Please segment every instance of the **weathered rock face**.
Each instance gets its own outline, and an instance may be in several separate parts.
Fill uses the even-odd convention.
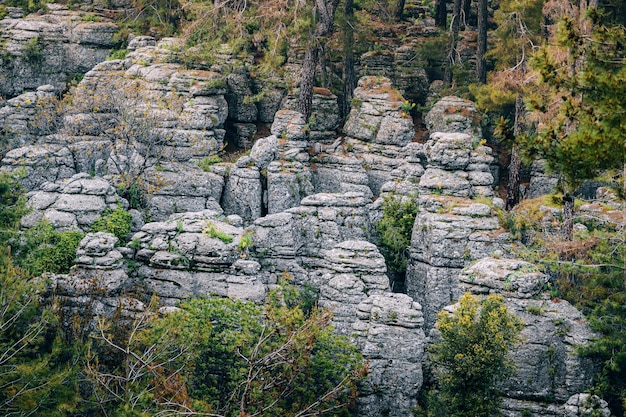
[[[333,311],[333,323],[337,332],[350,336],[360,348],[369,362],[369,374],[361,386],[361,394],[357,401],[358,415],[369,416],[379,415],[406,416],[416,404],[416,395],[423,381],[422,364],[425,337],[422,329],[423,321],[420,305],[404,294],[390,294],[384,259],[373,244],[362,241],[345,241],[326,252],[324,258],[328,272],[321,277],[322,283],[320,290],[319,305]]]
[[[553,193],[559,181],[559,176],[556,174],[549,174],[547,167],[547,162],[544,160],[535,160],[532,165],[530,183],[524,197],[529,198],[534,198]]]
[[[364,77],[359,80],[358,85],[354,92],[353,107],[343,130],[346,135],[366,142],[379,144],[404,146],[413,139],[414,132],[412,119],[408,115],[404,116],[400,111],[404,98],[391,86],[391,82],[387,78],[371,77]]]
[[[352,326],[357,317],[357,307],[371,295],[384,293],[389,287],[388,279],[385,274],[386,270],[385,261],[374,244],[362,241],[345,241],[338,244],[332,249],[326,252],[324,258],[328,266],[329,272],[323,276],[319,303],[321,307],[327,308],[333,312],[333,323],[338,333],[348,335],[352,334]]]
[[[14,97],[28,90],[34,90],[41,85],[52,84],[58,92],[65,90],[68,82],[77,74],[85,73],[107,57],[111,48],[116,44],[113,38],[119,26],[104,17],[77,11],[70,11],[66,6],[55,4],[48,4],[48,13],[40,15],[32,15],[22,18],[11,14],[0,22],[0,38],[5,52],[0,59],[0,96]]]
[[[510,416],[523,409],[528,409],[533,416],[556,415],[579,415],[578,406],[584,404],[569,398],[588,389],[598,369],[593,360],[579,355],[576,350],[596,337],[591,331],[583,315],[566,301],[551,299],[543,293],[544,285],[549,279],[533,265],[519,260],[507,259],[483,258],[459,275],[460,289],[478,295],[493,293],[503,294],[508,309],[525,322],[521,335],[521,343],[510,353],[516,367],[516,374],[503,383],[502,388],[506,395],[503,407]],[[566,404],[563,408],[553,404]]]
[[[420,305],[404,294],[387,293],[370,295],[356,307],[358,319],[353,326],[355,341],[369,361],[369,373],[367,379],[360,385],[360,396],[357,400],[357,414],[361,416],[393,416],[400,417],[409,416],[417,403],[417,395],[423,383],[422,365],[425,357],[424,349],[426,340],[422,329],[423,323]]]
[[[107,180],[97,177],[90,177],[85,173],[75,175],[69,179],[56,183],[52,182],[44,183],[39,191],[34,191],[28,194],[28,206],[33,210],[22,219],[22,226],[28,228],[34,226],[39,220],[47,220],[56,230],[78,230],[89,231],[94,221],[101,216],[106,209],[115,209],[119,206],[125,208],[129,207],[127,201],[118,196],[116,190]]]
[[[175,54],[175,41],[166,37],[154,46],[147,41],[123,60],[103,62],[87,73],[76,91],[87,109],[71,108],[62,117],[57,131],[14,141],[19,145],[29,140],[38,144],[12,150],[5,155],[2,170],[15,171],[26,168],[25,189],[36,190],[42,183],[70,177],[77,172],[91,172],[102,176],[123,177],[144,185],[148,195],[148,207],[155,220],[164,220],[172,212],[195,211],[218,206],[224,186],[224,175],[203,172],[190,161],[199,160],[216,152],[223,147],[224,126],[228,113],[228,106],[225,99],[226,81],[220,74],[208,71],[186,70],[179,65],[166,62]],[[3,109],[9,116],[6,121],[16,130],[25,125],[28,129],[35,99],[48,93],[48,89],[18,97],[15,103]],[[103,113],[94,113],[88,105],[88,99],[99,96]],[[132,119],[127,126],[119,127],[121,116]],[[13,111],[25,102],[27,110]]]
[[[431,329],[435,322],[437,313],[444,307],[456,301],[462,292],[457,279],[462,268],[474,260],[489,256],[493,253],[500,253],[507,248],[508,234],[501,230],[496,217],[492,215],[490,206],[466,199],[438,196],[420,197],[420,209],[415,222],[411,239],[410,256],[407,267],[406,282],[407,293],[422,305],[427,329]]]
[[[427,127],[430,132],[464,133],[472,137],[482,138],[482,132],[479,124],[480,116],[474,104],[473,103],[454,96],[446,96],[439,100],[432,108],[425,117],[425,122]]]
[[[74,309],[93,307],[89,314],[110,314],[122,302],[130,306],[126,314],[141,308],[142,302],[120,296],[125,289],[140,287],[142,293],[158,295],[164,304],[171,306],[187,296],[212,295],[262,302],[270,286],[276,284],[279,275],[293,274],[295,284],[309,283],[320,290],[320,305],[334,311],[333,322],[339,332],[352,338],[368,358],[370,374],[363,384],[363,395],[357,400],[358,416],[381,415],[405,416],[415,404],[422,381],[422,364],[425,340],[421,307],[407,295],[389,293],[384,259],[374,244],[363,240],[367,227],[366,202],[360,194],[331,195],[317,194],[303,199],[302,205],[277,214],[260,218],[248,229],[229,224],[220,212],[206,210],[201,212],[172,215],[167,221],[146,223],[126,247],[116,247],[117,238],[107,233],[88,234],[79,246],[77,267],[70,274],[57,277],[57,290],[64,298],[68,307]],[[251,251],[243,243],[248,235],[252,242]],[[97,296],[97,303],[88,301]],[[239,224],[241,218],[232,218]]]
[[[38,87],[36,92],[28,92],[6,101],[3,107],[0,107],[0,134],[5,138],[7,150],[0,150],[0,154],[6,151],[33,144],[41,137],[51,133],[48,128],[45,112],[36,107],[38,104],[48,101],[53,102],[55,95],[55,91],[54,86],[48,84]]]
[[[393,51],[389,50],[371,51],[364,54],[360,57],[360,63],[362,68],[360,72],[362,76],[376,76],[389,78],[394,86],[404,94],[420,101],[424,101],[428,92],[429,81],[426,72],[423,68],[416,67],[415,62],[418,46],[407,44],[399,47]]]
[[[422,194],[437,194],[450,195],[456,197],[493,196],[492,186],[494,181],[489,166],[493,161],[491,148],[478,144],[470,135],[463,133],[448,133],[436,132],[431,134],[430,138],[426,144],[427,166],[425,171],[421,177],[419,185]]]

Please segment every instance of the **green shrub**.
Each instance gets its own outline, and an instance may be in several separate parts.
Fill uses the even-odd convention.
[[[38,38],[34,37],[26,41],[28,42],[24,45],[23,54],[23,58],[29,63],[36,68],[40,68],[44,61],[44,56],[43,51]]]
[[[232,243],[234,239],[233,237],[227,234],[222,232],[216,228],[213,224],[207,221],[205,225],[202,230],[202,233],[207,235],[212,238],[220,239],[223,243],[228,244]]]
[[[204,158],[196,164],[203,170],[203,171],[208,172],[210,171],[210,167],[215,164],[218,163],[222,162],[222,158],[217,155],[211,155],[209,156]]]
[[[383,216],[377,225],[376,230],[380,235],[381,251],[386,260],[388,267],[392,270],[401,273],[405,273],[408,254],[408,249],[410,245],[413,226],[418,210],[416,198],[412,197],[403,199],[394,195],[390,195],[385,198],[382,206]]]
[[[19,246],[15,249],[16,253],[15,260],[22,268],[30,272],[33,276],[38,276],[45,272],[56,273],[67,273],[74,263],[78,246],[84,235],[81,231],[72,231],[58,232],[47,221],[41,221],[31,228],[25,231],[19,240]]]
[[[521,320],[508,311],[501,296],[491,294],[481,303],[473,296],[467,293],[460,298],[458,308],[451,314],[445,311],[439,313],[436,326],[441,335],[440,341],[432,345],[429,350],[430,360],[434,365],[439,384],[441,404],[446,404],[446,412],[442,414],[452,417],[493,417],[501,415],[499,409],[501,395],[496,387],[496,383],[513,371],[512,363],[507,356],[509,350],[518,342],[522,324]]]
[[[20,220],[28,211],[26,207],[26,198],[20,182],[18,176],[5,173],[0,173],[0,242],[5,242],[9,236],[10,232],[18,229]]]
[[[112,49],[107,58],[107,60],[122,60],[126,58],[130,51],[126,49]]]
[[[269,293],[264,306],[242,301],[219,297],[192,299],[180,304],[180,310],[157,318],[155,303],[130,326],[121,327],[118,321],[100,320],[100,330],[92,342],[98,347],[88,359],[86,374],[93,382],[94,399],[108,415],[140,416],[165,414],[163,410],[184,409],[187,414],[232,416],[243,415],[283,416],[306,415],[327,415],[322,410],[333,410],[332,416],[343,416],[355,394],[356,382],[364,376],[363,360],[357,348],[344,337],[335,334],[329,325],[330,313],[313,308],[306,314],[300,306],[298,292],[291,287],[282,286]],[[127,384],[107,384],[110,376]],[[138,372],[126,372],[130,367]]]
[[[119,240],[118,245],[124,245],[128,240],[128,236],[131,232],[132,216],[129,212],[125,210],[119,205],[115,210],[107,209],[100,218],[97,219],[92,226],[92,232],[107,232],[116,236]]]
[[[41,305],[41,294],[45,289],[46,281],[33,279],[28,272],[14,265],[6,247],[0,245],[0,403],[3,416],[38,416],[60,417],[72,414],[75,410],[78,395],[72,383],[73,369],[68,359],[66,346],[56,337],[59,324],[52,310]]]

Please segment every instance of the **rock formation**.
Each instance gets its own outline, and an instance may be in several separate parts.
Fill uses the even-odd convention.
[[[408,72],[413,46],[401,47],[392,52],[373,51],[362,58],[369,75],[360,79],[348,117],[340,135],[337,97],[325,89],[315,89],[312,117],[308,120],[295,110],[294,91],[287,93],[279,82],[258,86],[241,65],[227,74],[218,65],[202,70],[185,69],[179,62],[180,41],[170,38],[134,37],[129,44],[130,52],[124,59],[102,62],[117,27],[105,21],[86,22],[85,14],[53,6],[49,14],[21,19],[13,13],[0,22],[9,55],[15,57],[9,80],[0,79],[0,93],[15,96],[0,106],[1,129],[11,147],[2,158],[1,171],[25,173],[23,181],[33,211],[22,220],[25,228],[44,218],[59,230],[78,229],[89,232],[91,223],[107,209],[135,207],[122,178],[134,171],[135,185],[144,191],[142,205],[149,223],[137,210],[131,240],[123,246],[111,233],[88,233],[78,248],[76,265],[69,274],[54,276],[56,292],[68,309],[105,315],[120,307],[131,317],[155,293],[168,308],[187,297],[205,295],[237,298],[262,304],[268,291],[283,278],[317,293],[319,305],[331,310],[336,331],[351,338],[369,361],[369,375],[362,384],[356,416],[411,416],[424,380],[425,352],[438,312],[455,303],[462,292],[503,294],[508,308],[525,321],[524,342],[514,351],[518,372],[501,386],[507,397],[503,409],[508,416],[527,410],[534,416],[585,415],[587,408],[603,409],[601,401],[581,394],[589,385],[595,366],[574,352],[594,337],[581,314],[565,301],[555,302],[542,293],[547,278],[531,265],[509,258],[510,235],[500,228],[496,213],[504,203],[494,195],[494,157],[492,149],[484,145],[476,106],[457,97],[443,97],[424,118],[431,133],[417,138],[410,108],[400,91],[417,98],[427,93],[425,71]],[[375,224],[381,216],[382,196],[416,199],[420,211],[413,226],[404,294],[391,292],[386,262],[376,246]],[[70,72],[87,72],[73,93],[102,98],[112,92],[131,105],[120,107],[68,107],[49,125],[38,123],[42,104],[64,89]],[[28,46],[46,44],[41,63],[52,68],[43,76],[31,77],[35,63]],[[216,162],[227,143],[251,152],[228,162]],[[272,123],[269,136],[254,140],[260,123]],[[120,131],[120,114],[130,115],[134,130]],[[235,59],[224,50],[224,61]]]

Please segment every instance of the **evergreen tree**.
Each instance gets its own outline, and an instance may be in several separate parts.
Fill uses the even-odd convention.
[[[532,79],[528,67],[528,61],[534,50],[542,41],[542,10],[545,0],[520,1],[516,0],[503,0],[493,16],[497,26],[494,45],[487,55],[496,61],[496,70],[490,73],[489,83],[474,89],[478,105],[482,109],[502,118],[497,128],[499,135],[508,140],[511,154],[508,170],[506,209],[510,211],[518,202],[521,164],[520,145],[524,137],[528,136],[530,127],[526,120],[526,110],[524,104],[524,98],[531,84]]]
[[[584,16],[572,12],[559,19],[552,42],[542,48],[533,56],[532,65],[539,75],[539,89],[529,100],[534,110],[539,130],[539,136],[526,147],[531,155],[537,155],[547,160],[549,167],[560,175],[560,187],[564,195],[563,222],[563,235],[571,240],[573,226],[574,192],[583,181],[595,177],[600,171],[611,168],[619,169],[623,166],[626,152],[626,75],[626,29],[622,26],[609,26],[602,23],[601,14],[591,7]]]
[[[440,401],[448,409],[443,414],[452,417],[492,417],[500,415],[499,410],[501,395],[495,386],[497,382],[511,373],[513,369],[507,355],[517,341],[522,324],[520,320],[508,311],[501,296],[491,294],[481,303],[473,296],[467,293],[461,297],[454,313],[442,312],[438,315],[436,327],[442,338],[430,347],[429,357],[433,364],[439,381]]]

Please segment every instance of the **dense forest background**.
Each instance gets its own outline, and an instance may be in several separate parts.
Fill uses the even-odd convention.
[[[122,10],[109,3],[95,7],[94,20],[100,15],[115,19],[121,27],[111,58],[125,57],[129,34],[184,38],[185,46],[180,63],[194,69],[246,67],[260,88],[250,100],[262,100],[266,88],[281,84],[298,97],[298,109],[309,119],[314,88],[323,86],[338,96],[343,119],[350,112],[358,74],[365,72],[360,58],[365,54],[384,56],[388,48],[410,43],[414,48],[414,66],[426,71],[432,90],[410,93],[403,109],[412,116],[418,130],[423,130],[421,115],[436,97],[453,94],[475,101],[484,114],[485,140],[499,151],[504,174],[500,190],[506,204],[500,224],[520,240],[519,255],[542,266],[553,278],[550,289],[553,297],[566,299],[581,310],[601,337],[579,354],[593,356],[604,363],[593,390],[608,402],[615,416],[626,416],[626,276],[624,224],[576,218],[577,192],[585,181],[595,180],[612,189],[618,199],[624,200],[626,117],[626,4],[620,0],[455,0],[451,1],[373,0],[245,0],[217,1],[137,0]],[[19,219],[28,212],[18,178],[2,174],[0,182],[0,416],[72,416],[85,415],[128,416],[177,415],[347,415],[368,365],[347,339],[333,335],[327,312],[317,309],[306,289],[295,290],[286,279],[262,307],[230,300],[191,300],[175,313],[159,318],[157,300],[145,300],[149,308],[137,316],[97,322],[93,333],[81,314],[67,316],[47,289],[48,273],[65,273],[72,266],[76,247],[84,235],[79,232],[58,232],[45,223],[22,233]],[[560,178],[556,193],[538,202],[520,202],[520,188],[533,160],[541,157]],[[401,235],[390,234],[388,264],[403,262],[396,255],[404,250],[412,226],[403,216],[413,207],[390,208],[380,229],[405,228]],[[94,231],[112,232],[127,244],[131,218],[122,209],[108,212],[94,224]],[[562,206],[561,234],[545,233],[532,203]],[[0,6],[0,17],[14,5],[32,13],[46,8],[44,1],[5,0]],[[434,400],[424,400],[423,414],[433,415]],[[297,57],[302,63],[295,78],[290,63]],[[494,415],[493,403],[475,415]],[[499,356],[492,369],[504,369],[504,358]],[[583,232],[573,230],[575,220],[587,226]],[[432,350],[434,355],[445,355],[445,346]],[[82,4],[70,0],[67,6],[79,8]],[[443,394],[455,399],[455,392],[442,390]]]

